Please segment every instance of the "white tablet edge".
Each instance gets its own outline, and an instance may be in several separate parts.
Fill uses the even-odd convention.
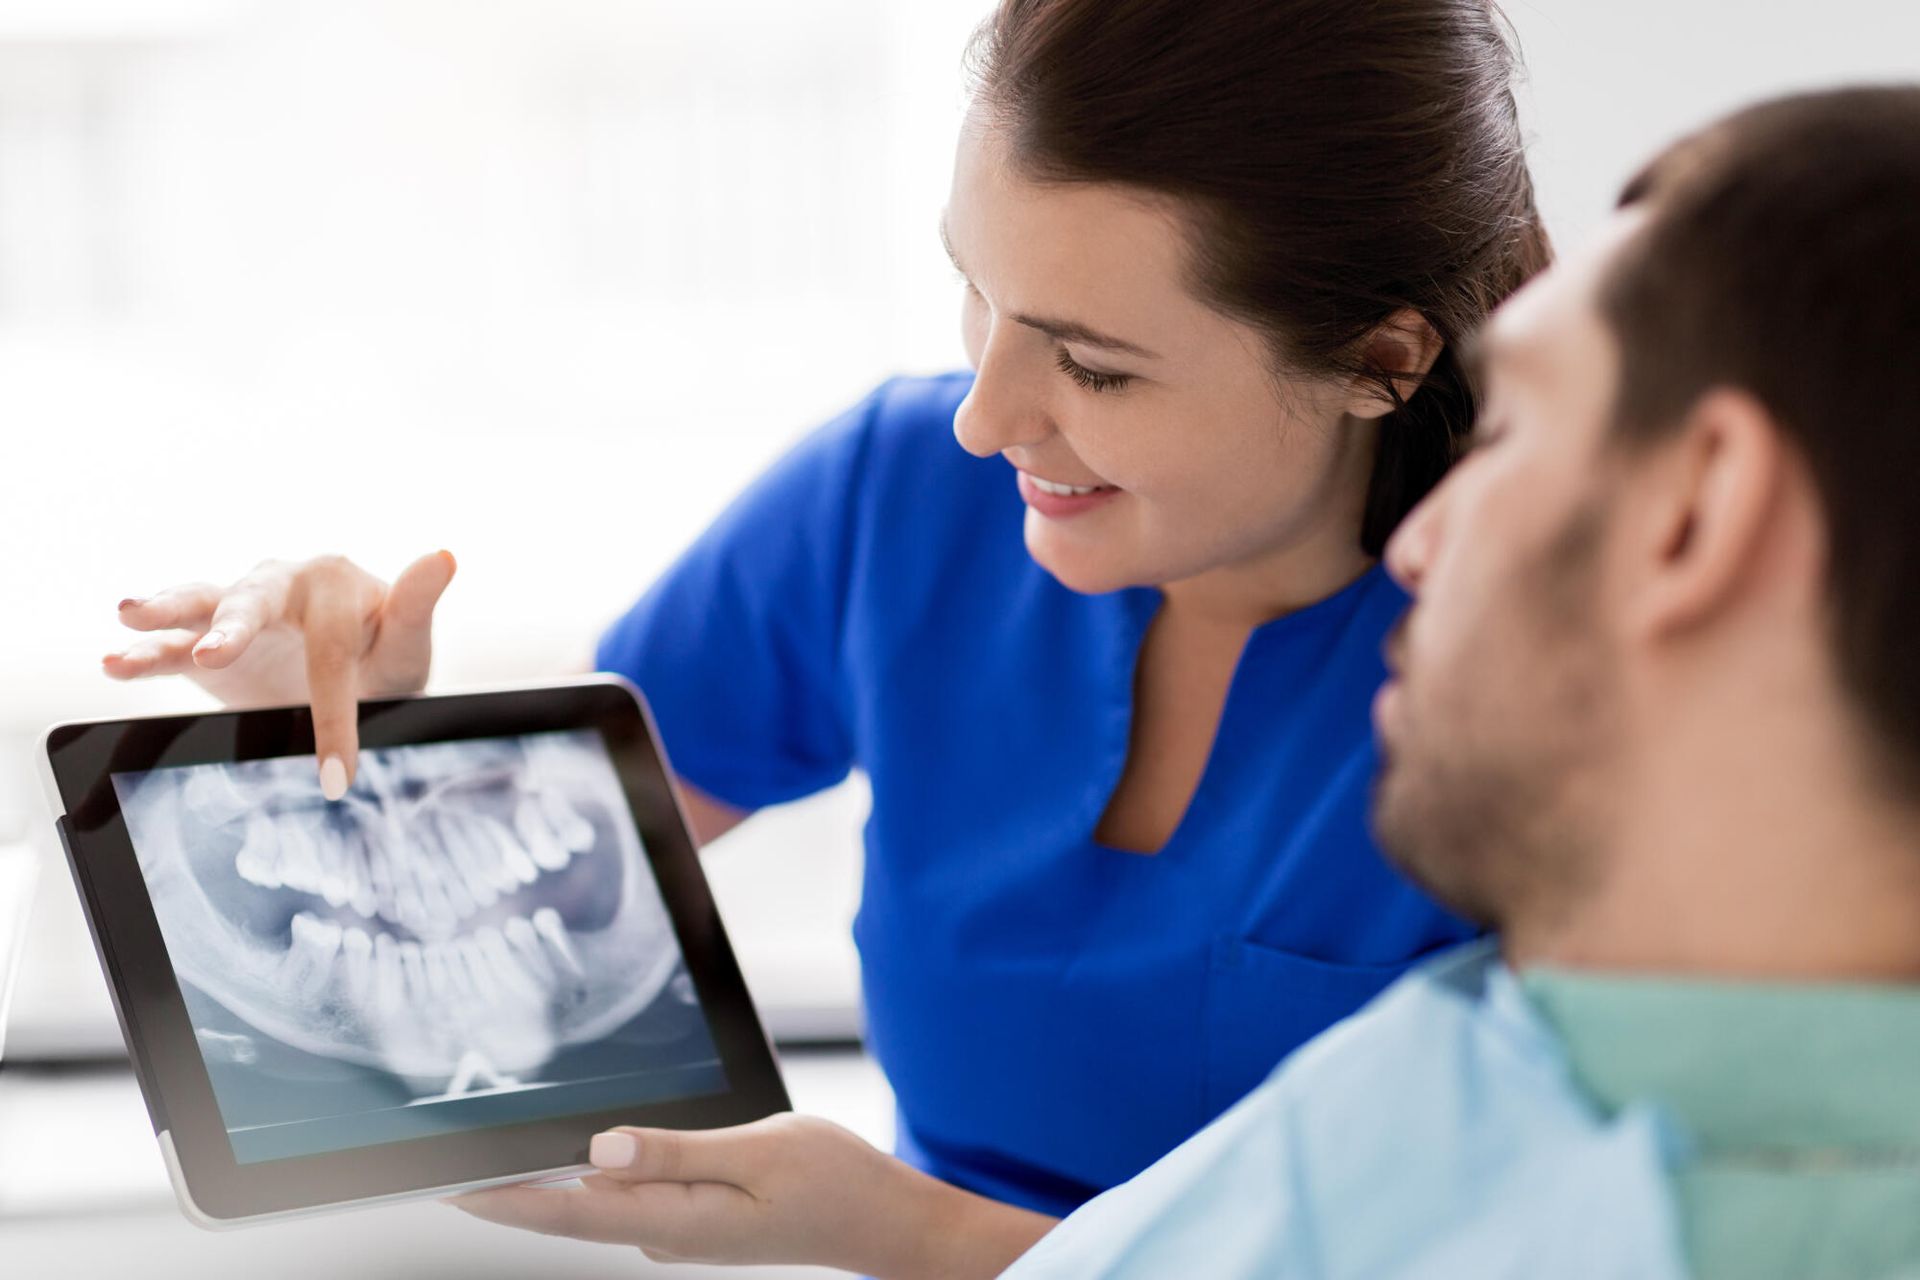
[[[195,1225],[205,1230],[217,1232],[321,1216],[353,1209],[369,1208],[427,1198],[443,1198],[468,1192],[523,1183],[571,1179],[595,1172],[592,1164],[580,1164],[538,1172],[511,1175],[452,1185],[405,1191],[236,1218],[220,1218],[205,1214],[193,1200],[184,1169],[179,1161],[170,1131],[163,1129],[157,1135],[164,1162],[183,1214]]]

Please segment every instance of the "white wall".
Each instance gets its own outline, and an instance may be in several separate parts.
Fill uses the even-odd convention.
[[[962,98],[958,55],[986,0],[702,0],[0,0],[0,578],[0,840],[43,828],[26,760],[30,734],[49,719],[206,705],[182,682],[127,688],[97,675],[98,654],[121,639],[113,603],[187,578],[231,579],[260,557],[342,550],[385,575],[429,549],[451,547],[463,565],[443,607],[436,684],[536,676],[584,661],[595,633],[783,443],[887,374],[957,364],[954,286],[933,232]],[[1508,6],[1531,71],[1523,96],[1544,211],[1563,245],[1589,232],[1639,159],[1660,142],[1737,102],[1796,86],[1920,74],[1920,6],[1905,0],[1514,0]],[[848,993],[857,791],[750,829],[711,865],[742,946],[806,963],[766,963],[830,1003]],[[22,1000],[45,1016],[96,985],[69,909],[49,908],[64,943],[43,942]]]
[[[1531,134],[1530,156],[1545,216],[1559,241],[1570,245],[1591,231],[1611,206],[1619,188],[1657,148],[1680,134],[1747,102],[1781,93],[1861,81],[1920,80],[1920,5],[1910,0],[1501,0],[1518,35],[1529,73],[1521,103]]]

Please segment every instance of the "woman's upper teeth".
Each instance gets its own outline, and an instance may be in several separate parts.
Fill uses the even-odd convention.
[[[1082,496],[1093,493],[1103,486],[1075,486],[1052,482],[1029,474],[1029,479],[1043,492],[1057,496]]]

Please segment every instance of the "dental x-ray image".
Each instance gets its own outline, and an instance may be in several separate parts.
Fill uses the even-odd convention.
[[[113,774],[128,829],[238,1160],[248,1162],[725,1089],[728,1084],[616,773],[597,732],[584,730],[362,750],[355,784],[339,803],[323,799],[311,755]]]

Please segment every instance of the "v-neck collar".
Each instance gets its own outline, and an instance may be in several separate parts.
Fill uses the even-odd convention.
[[[1119,745],[1117,755],[1109,755],[1107,775],[1097,791],[1086,839],[1090,848],[1101,855],[1157,862],[1178,862],[1184,849],[1194,841],[1189,832],[1205,827],[1222,744],[1234,741],[1236,718],[1244,711],[1245,687],[1252,673],[1263,668],[1262,651],[1304,630],[1346,621],[1388,576],[1384,562],[1377,561],[1350,582],[1319,600],[1255,626],[1236,663],[1205,766],[1183,813],[1159,851],[1145,854],[1102,844],[1094,834],[1111,803],[1130,756],[1138,666],[1148,629],[1165,601],[1159,587],[1130,587],[1114,593],[1120,637],[1114,649],[1116,678],[1119,690],[1112,722]]]

